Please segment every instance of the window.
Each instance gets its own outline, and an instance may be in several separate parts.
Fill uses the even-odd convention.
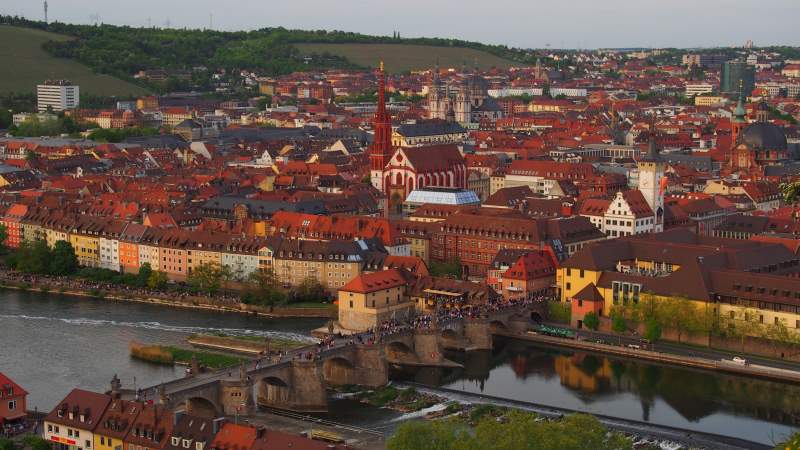
[[[729,315],[731,319],[735,319],[735,311],[731,311],[730,310]]]
[[[571,289],[571,283],[567,282],[569,283],[566,283],[566,289],[569,290]]]
[[[584,278],[584,274],[585,274],[583,269],[581,269],[579,273],[580,278]]]
[[[53,426],[50,424],[47,425],[47,430],[48,432],[52,432],[53,430]],[[797,322],[800,323],[800,321]]]
[[[91,448],[91,444],[90,440],[86,440],[85,443],[85,447],[87,448]]]
[[[100,440],[101,445],[105,445],[105,440],[103,436],[102,437],[101,435]]]
[[[13,400],[8,402],[8,410],[10,411],[14,411],[16,408],[16,400]]]

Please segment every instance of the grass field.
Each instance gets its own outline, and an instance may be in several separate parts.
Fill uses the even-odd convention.
[[[34,92],[36,84],[47,79],[67,79],[79,85],[81,93],[87,93],[97,95],[112,95],[121,96],[146,94],[146,90],[125,81],[109,76],[92,73],[91,69],[75,61],[49,56],[40,46],[48,40],[65,40],[69,37],[40,30],[0,25],[0,93],[9,92]]]
[[[429,69],[434,66],[438,57],[441,68],[460,68],[463,62],[471,68],[476,58],[479,66],[484,69],[492,67],[507,68],[518,64],[482,51],[472,49],[402,44],[295,44],[303,54],[327,53],[344,57],[356,64],[366,67],[376,67],[379,61],[383,60],[388,71],[396,73],[411,70]]]

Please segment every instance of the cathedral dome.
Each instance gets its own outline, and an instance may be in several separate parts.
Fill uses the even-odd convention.
[[[753,150],[787,150],[787,142],[786,137],[781,127],[768,122],[755,122],[746,127],[742,132],[738,139],[739,143],[747,144]]]

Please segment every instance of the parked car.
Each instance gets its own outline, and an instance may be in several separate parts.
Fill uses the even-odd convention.
[[[733,357],[732,361],[737,364],[744,365],[748,365],[747,360],[744,358],[737,356],[735,357]]]

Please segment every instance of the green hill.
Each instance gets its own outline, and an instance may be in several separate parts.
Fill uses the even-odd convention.
[[[13,92],[34,92],[36,84],[47,79],[67,79],[79,85],[82,93],[97,95],[115,96],[141,95],[147,93],[146,89],[113,77],[94,73],[87,67],[75,61],[51,56],[42,49],[42,44],[48,41],[67,41],[71,37],[30,28],[0,25],[0,87],[0,93]]]
[[[520,64],[491,54],[484,51],[469,48],[406,44],[372,44],[350,43],[335,44],[323,43],[296,43],[295,45],[303,55],[320,54],[326,53],[346,58],[351,62],[363,67],[376,67],[379,61],[383,60],[388,71],[393,72],[426,69],[433,67],[438,57],[441,67],[459,68],[464,62],[471,68],[476,60],[481,68],[497,67],[506,68]]]

